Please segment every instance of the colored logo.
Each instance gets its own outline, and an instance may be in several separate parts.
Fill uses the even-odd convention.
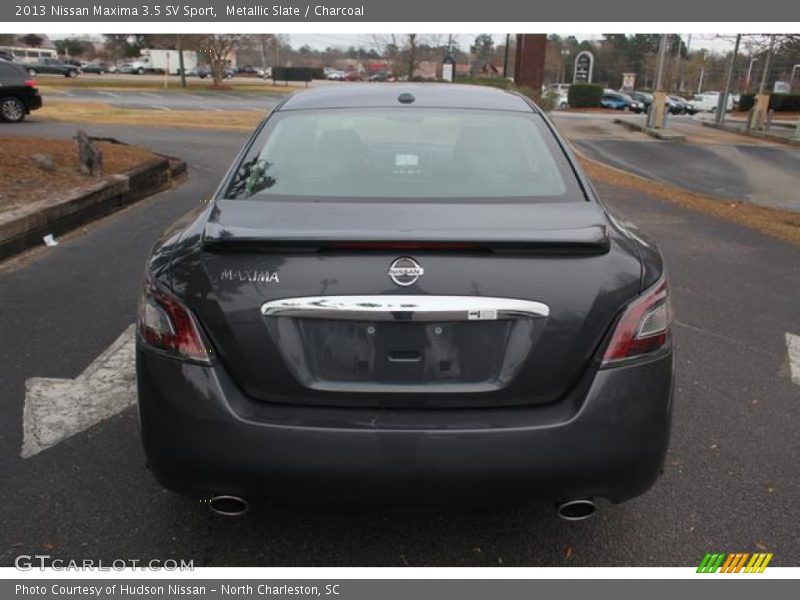
[[[773,556],[773,553],[707,553],[697,569],[697,573],[737,573],[741,572],[746,573],[763,573]]]

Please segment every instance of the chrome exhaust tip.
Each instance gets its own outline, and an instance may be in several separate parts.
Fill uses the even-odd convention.
[[[249,508],[249,503],[242,498],[236,496],[226,495],[218,495],[209,499],[209,504],[210,508],[214,513],[225,516],[240,516],[246,513]]]
[[[562,520],[571,521],[579,521],[587,519],[594,515],[597,510],[597,506],[591,498],[580,498],[565,502],[557,506],[557,514]]]

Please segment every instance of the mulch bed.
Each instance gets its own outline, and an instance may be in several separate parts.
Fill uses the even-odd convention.
[[[75,140],[0,136],[0,212],[40,200],[52,194],[59,194],[97,182],[100,178],[82,174],[79,169],[77,144]],[[109,175],[122,172],[154,157],[154,154],[145,148],[108,142],[95,142],[103,154],[105,174]],[[49,172],[40,168],[30,157],[35,154],[44,154],[52,157],[55,169]]]

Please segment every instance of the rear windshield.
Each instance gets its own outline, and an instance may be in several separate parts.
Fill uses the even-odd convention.
[[[279,112],[272,116],[235,172],[225,196],[232,199],[268,199],[275,196],[329,198],[485,198],[489,199],[528,198],[543,201],[582,200],[583,196],[561,148],[541,118],[537,114],[480,110],[425,109],[401,108],[303,110]]]

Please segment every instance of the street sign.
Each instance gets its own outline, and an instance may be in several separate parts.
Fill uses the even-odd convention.
[[[623,73],[622,88],[624,90],[627,92],[632,92],[635,88],[636,72],[627,72]]]
[[[582,51],[576,56],[575,63],[573,83],[591,83],[592,79],[594,58],[591,52],[587,51]]]

